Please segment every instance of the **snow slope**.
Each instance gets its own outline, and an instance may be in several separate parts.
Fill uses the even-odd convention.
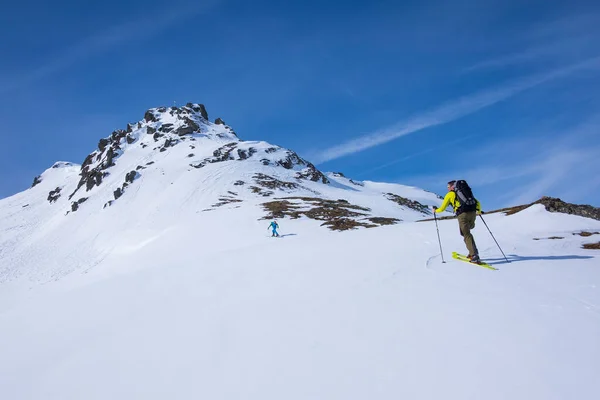
[[[188,142],[161,151],[144,151],[163,144],[145,133],[123,150],[100,184],[67,199],[81,181],[81,166],[60,162],[44,173],[36,187],[0,201],[0,368],[0,398],[5,399],[139,399],[190,398],[231,399],[597,399],[600,392],[600,266],[596,252],[580,248],[582,243],[600,240],[600,234],[585,238],[573,233],[600,231],[600,221],[548,212],[540,204],[510,216],[492,214],[484,217],[511,262],[507,264],[480,219],[474,232],[482,257],[500,269],[496,272],[449,258],[452,250],[465,251],[455,220],[438,221],[446,264],[440,258],[435,222],[414,222],[424,215],[388,200],[384,194],[393,193],[427,204],[439,204],[439,197],[416,188],[350,180],[338,174],[327,174],[328,183],[295,177],[310,167],[297,161],[288,169],[275,164],[290,153],[285,148],[259,154],[273,146],[259,142],[239,142],[236,148],[255,148],[260,157],[211,163],[199,168],[189,167],[210,157],[224,142],[196,134],[195,160],[187,162]],[[339,232],[321,228],[321,222],[306,217],[279,219],[282,238],[270,238],[261,203],[285,195],[340,199],[372,209],[373,215],[396,216],[404,221],[395,225]],[[268,198],[247,189],[258,172],[302,186],[275,189]],[[145,166],[115,201],[113,192],[137,165]],[[239,201],[212,207],[231,190]],[[50,204],[46,196],[58,186],[62,196]],[[70,207],[79,197],[88,196],[75,212]],[[147,147],[134,146],[147,139]],[[269,156],[269,166],[259,161]]]

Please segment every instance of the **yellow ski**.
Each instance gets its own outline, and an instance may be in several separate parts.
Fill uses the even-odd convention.
[[[465,256],[456,252],[453,252],[452,255],[453,258],[462,261],[467,262],[471,264],[476,265],[492,270],[498,270],[498,269],[484,262],[476,263],[471,262],[468,257]]]

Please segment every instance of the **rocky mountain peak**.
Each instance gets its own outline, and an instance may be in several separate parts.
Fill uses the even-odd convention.
[[[204,125],[212,125],[208,118],[208,113],[204,104],[188,103],[184,106],[180,107],[175,106],[151,108],[145,112],[143,121],[138,122],[137,127],[139,129],[145,125],[147,129],[147,133],[153,134],[157,132],[164,133],[170,133],[175,135],[182,136],[194,133],[202,133]],[[226,126],[229,129],[232,136],[237,137],[233,130],[225,125],[222,119],[218,118],[214,124]],[[125,133],[132,133],[136,126],[135,124],[128,124]]]
[[[79,182],[70,189],[62,191],[71,203],[71,210],[76,211],[88,198],[103,197],[106,206],[121,198],[129,186],[141,184],[135,181],[142,177],[171,175],[202,169],[202,171],[212,170],[215,164],[234,167],[227,176],[220,177],[218,185],[226,186],[240,180],[236,177],[253,171],[258,177],[266,167],[270,178],[274,181],[284,180],[307,181],[329,184],[329,179],[311,163],[303,159],[293,151],[263,142],[241,140],[233,130],[223,119],[217,118],[214,123],[208,120],[208,113],[204,104],[188,103],[184,106],[155,107],[146,111],[142,120],[127,124],[125,129],[116,129],[108,136],[100,139],[95,150],[86,156],[79,169]],[[49,201],[56,202],[61,188],[52,187],[53,193],[49,193]],[[251,189],[258,195],[263,196],[270,191]],[[38,186],[43,176],[35,178],[32,186]],[[64,163],[57,163],[53,168],[62,167]],[[227,164],[234,161],[245,162]]]

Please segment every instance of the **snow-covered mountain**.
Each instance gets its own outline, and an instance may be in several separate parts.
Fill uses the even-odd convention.
[[[258,220],[276,218],[309,219],[336,231],[359,227],[373,227],[420,219],[430,214],[429,207],[440,203],[437,195],[419,189],[400,185],[353,181],[338,173],[324,174],[294,152],[265,142],[242,141],[220,118],[211,123],[204,105],[191,103],[183,107],[162,107],[148,110],[142,120],[101,139],[97,148],[87,156],[81,165],[68,162],[58,162],[35,179],[32,188],[0,202],[0,223],[7,228],[0,241],[0,282],[15,279],[24,274],[35,280],[50,280],[78,269],[87,269],[105,256],[94,244],[104,239],[116,246],[129,235],[132,225],[158,232],[181,221],[193,220],[207,229],[224,215],[237,215],[232,230],[239,224],[268,225]],[[56,254],[59,261],[40,264],[31,254]],[[63,260],[75,258],[81,261],[66,266]],[[32,249],[46,249],[39,252]]]
[[[597,399],[600,388],[597,373],[600,369],[600,267],[597,254],[600,235],[599,211],[593,207],[575,208],[552,199],[491,214],[478,221],[474,233],[482,258],[498,268],[494,271],[450,258],[451,251],[465,251],[455,220],[431,221],[428,206],[441,204],[439,196],[414,187],[352,180],[339,173],[324,173],[292,151],[268,143],[243,141],[219,118],[212,124],[203,105],[149,109],[143,119],[102,139],[81,165],[60,161],[34,179],[34,187],[0,201],[0,396],[4,399],[345,399]],[[281,238],[272,239],[267,228],[271,218],[279,220]]]

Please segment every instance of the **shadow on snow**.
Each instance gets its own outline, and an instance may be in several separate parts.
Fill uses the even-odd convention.
[[[525,261],[540,260],[551,261],[572,260],[593,259],[594,256],[565,255],[555,256],[521,256],[512,254],[507,256],[507,258],[510,263],[514,262]],[[483,260],[495,264],[493,265],[502,264],[507,264],[507,260],[502,257],[498,258],[486,258]]]

